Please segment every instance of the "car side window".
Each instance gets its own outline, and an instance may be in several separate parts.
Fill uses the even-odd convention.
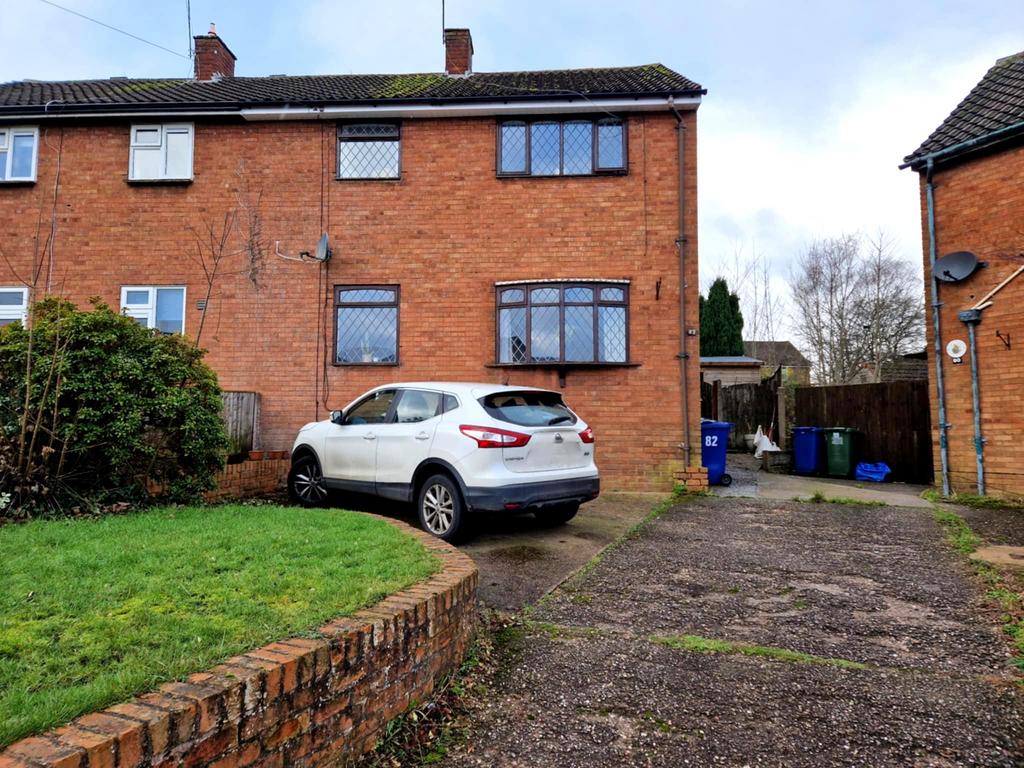
[[[443,411],[447,413],[456,409],[459,407],[459,401],[453,394],[444,394],[443,407]]]
[[[391,407],[396,395],[396,390],[383,390],[376,392],[353,407],[346,416],[345,424],[355,425],[372,424],[382,424],[387,422]]]
[[[416,390],[403,390],[396,409],[396,422],[401,423],[415,423],[427,420],[435,416],[440,412],[442,393]]]

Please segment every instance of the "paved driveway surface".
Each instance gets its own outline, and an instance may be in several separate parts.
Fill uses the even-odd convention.
[[[1012,682],[1007,645],[980,609],[980,591],[963,562],[943,543],[941,531],[926,510],[810,504],[740,499],[708,499],[683,504],[664,514],[639,534],[607,552],[594,569],[562,587],[536,609],[522,632],[505,633],[504,666],[488,682],[488,693],[473,700],[469,740],[449,756],[447,765],[542,766],[833,766],[1007,766],[1024,764],[1023,690]],[[786,662],[775,648],[810,655]]]

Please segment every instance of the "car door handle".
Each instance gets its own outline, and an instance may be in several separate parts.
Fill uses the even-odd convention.
[[[363,435],[363,439],[368,440],[375,440],[376,436],[372,433],[368,433]]]
[[[420,440],[425,440],[429,439],[430,435],[429,434],[425,432],[421,432],[415,436],[415,439]]]

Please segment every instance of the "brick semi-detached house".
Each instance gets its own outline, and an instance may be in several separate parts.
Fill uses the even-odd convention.
[[[942,469],[949,490],[1024,496],[1024,53],[1000,59],[934,133],[904,163],[920,173],[926,290],[929,367],[936,465]],[[933,273],[949,279],[963,276],[955,271],[947,276],[946,261],[933,270],[934,260],[959,251],[971,252],[986,265],[956,282],[933,279]]]
[[[675,476],[699,483],[699,441],[696,114],[704,89],[663,65],[535,72],[474,73],[469,30],[445,30],[446,72],[429,74],[235,77],[235,56],[213,29],[196,39],[195,78],[10,83],[0,86],[0,318],[23,318],[30,301],[54,293],[84,306],[94,296],[151,326],[197,338],[225,389],[261,394],[260,449],[288,450],[301,424],[325,417],[367,389],[388,381],[453,380],[505,382],[559,389],[594,428],[605,488],[665,488]],[[316,260],[322,234],[329,240],[330,259]],[[210,294],[207,275],[222,254]]]

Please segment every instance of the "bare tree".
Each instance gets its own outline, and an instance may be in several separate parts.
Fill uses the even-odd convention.
[[[744,320],[744,335],[748,340],[770,341],[775,339],[784,304],[783,297],[772,287],[772,261],[766,252],[759,249],[755,242],[748,248],[741,244],[735,248],[731,266],[727,274],[728,283],[739,296]]]
[[[881,232],[875,239],[864,239],[860,235],[850,234],[814,241],[799,258],[790,279],[796,335],[810,351],[818,383],[842,383],[850,381],[867,363],[871,365],[875,380],[879,378],[882,365],[921,343],[923,323],[923,306],[919,280],[910,265],[894,255],[891,240]]]

